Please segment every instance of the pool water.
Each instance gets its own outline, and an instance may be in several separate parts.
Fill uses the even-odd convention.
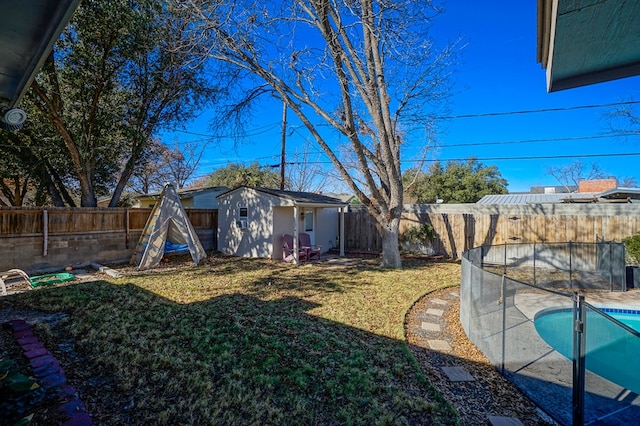
[[[619,326],[612,321],[594,311],[588,310],[586,321],[586,368],[592,372],[640,395],[640,371],[636,363],[637,357],[640,352],[640,337]],[[572,311],[565,309],[553,309],[541,311],[537,314],[534,321],[537,332],[550,346],[569,359],[573,358],[572,325]],[[600,309],[607,314],[640,333],[640,311],[625,309]]]

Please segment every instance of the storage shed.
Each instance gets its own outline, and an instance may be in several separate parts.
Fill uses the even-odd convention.
[[[344,256],[344,219],[343,214],[348,204],[336,198],[313,193],[286,191],[264,188],[254,188],[242,186],[218,195],[218,246],[222,252],[232,255],[247,257],[269,258],[278,260],[283,258],[282,239],[283,234],[293,235],[296,242],[299,233],[304,232],[310,235],[312,244],[322,246],[322,253],[337,247]]]

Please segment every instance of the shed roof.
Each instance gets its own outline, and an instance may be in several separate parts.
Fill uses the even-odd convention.
[[[260,193],[266,194],[280,198],[282,200],[286,200],[291,202],[295,205],[304,206],[311,206],[340,207],[346,206],[347,203],[337,198],[331,197],[325,195],[308,192],[287,191],[268,188],[242,186],[225,192],[217,196],[217,198],[222,198],[234,192],[244,189],[250,189]]]
[[[346,203],[351,203],[355,198],[356,200],[356,196],[352,194],[342,193],[337,193],[327,192],[321,194],[326,196],[339,199]]]

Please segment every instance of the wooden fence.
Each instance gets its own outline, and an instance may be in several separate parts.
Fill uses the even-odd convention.
[[[73,263],[82,263],[92,261],[115,261],[130,257],[133,251],[152,209],[98,208],[0,208],[0,271],[12,268],[31,269],[39,269]],[[200,238],[205,249],[217,249],[217,210],[205,209],[186,209],[187,214]]]
[[[503,206],[465,204],[461,205],[405,205],[400,231],[428,222],[434,229],[435,239],[430,242],[434,252],[459,259],[463,252],[472,247],[507,243],[546,242],[569,242],[619,241],[640,231],[640,204],[566,204]],[[0,270],[15,268],[29,269],[87,261],[124,259],[131,254],[152,209],[96,208],[0,208]],[[382,247],[381,235],[376,222],[366,211],[345,213],[345,247],[349,250],[362,250],[379,251]],[[217,210],[199,209],[185,209],[201,240],[207,249],[217,248]]]
[[[566,204],[497,206],[467,204],[463,205],[405,205],[400,228],[401,234],[411,227],[428,222],[434,229],[435,238],[431,243],[434,252],[459,259],[464,251],[476,246],[509,243],[546,242],[577,242],[620,241],[637,233],[640,229],[640,204]],[[347,249],[379,251],[382,247],[381,233],[375,220],[365,211],[345,213],[345,243]]]
[[[2,207],[0,211],[0,236],[33,235],[42,234],[46,227],[49,234],[81,233],[142,230],[152,210],[151,208],[140,209],[112,208],[10,208]],[[217,210],[205,209],[185,209],[194,228],[206,228],[211,229],[217,227]]]

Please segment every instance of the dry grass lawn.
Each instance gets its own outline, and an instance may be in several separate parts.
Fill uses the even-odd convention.
[[[365,262],[345,268],[328,268],[316,263],[299,267],[265,260],[212,256],[199,266],[172,267],[111,279],[41,289],[4,298],[3,307],[67,313],[67,317],[54,327],[43,323],[35,326],[36,333],[62,363],[72,384],[76,386],[96,424],[366,424],[455,424],[459,418],[419,368],[404,339],[403,325],[406,312],[423,294],[459,283],[459,264],[433,263],[418,259],[406,260],[404,270],[387,270]],[[37,409],[33,424],[48,424],[54,415],[47,407]]]

